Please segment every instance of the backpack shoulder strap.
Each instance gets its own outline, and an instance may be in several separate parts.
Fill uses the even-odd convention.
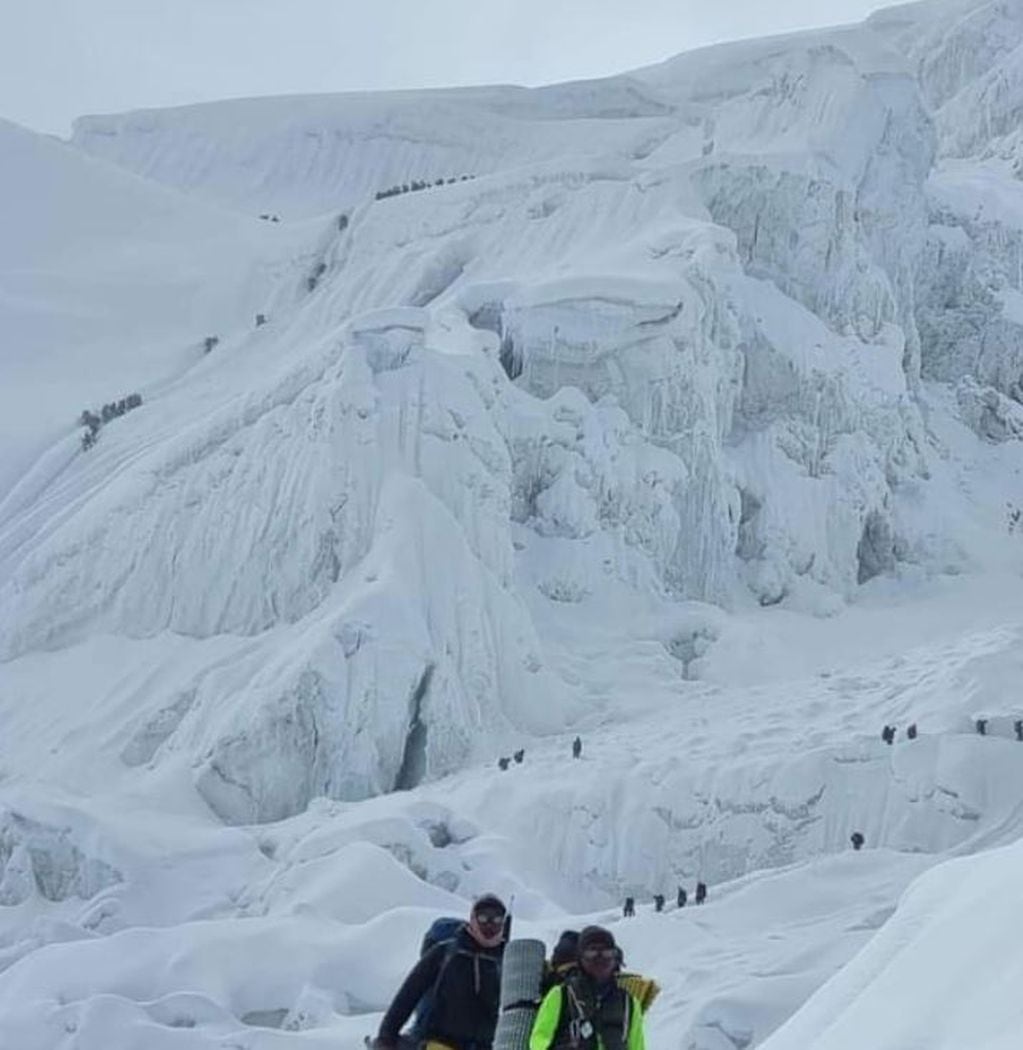
[[[427,954],[436,954],[440,956],[435,976],[427,991],[422,996],[416,1009],[416,1015],[412,1031],[418,1037],[423,1036],[430,1024],[434,1013],[437,994],[440,988],[449,964],[458,952],[457,939],[453,938],[438,942],[429,949]]]
[[[445,972],[452,960],[460,951],[457,941],[457,936],[440,942],[436,946],[436,948],[443,948],[443,954],[439,965],[436,979],[433,986],[434,993],[438,989]]]

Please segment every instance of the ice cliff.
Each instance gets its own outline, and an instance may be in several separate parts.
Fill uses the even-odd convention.
[[[183,209],[199,197],[240,211],[283,210],[285,233],[268,224],[221,269],[261,266],[244,302],[269,314],[270,324],[232,330],[226,342],[153,390],[145,410],[109,427],[89,453],[41,461],[9,492],[0,533],[0,653],[9,662],[109,635],[143,640],[171,632],[195,643],[232,639],[229,662],[152,696],[124,754],[152,764],[177,745],[193,755],[198,790],[225,819],[248,821],[287,817],[319,794],[355,799],[455,769],[500,734],[562,727],[586,705],[538,632],[544,603],[599,617],[620,592],[640,596],[652,611],[690,600],[832,613],[879,575],[967,568],[987,556],[957,524],[935,530],[927,508],[945,497],[949,472],[929,423],[931,381],[956,385],[961,420],[990,443],[1018,437],[1020,264],[1017,186],[987,155],[1007,131],[986,85],[992,63],[1011,63],[1022,23],[1004,4],[949,4],[884,12],[859,27],[707,49],[617,78],[530,91],[510,88],[238,102],[79,121],[74,146],[173,188]],[[982,144],[950,135],[947,123],[990,129]],[[416,181],[419,188],[378,199],[377,191]],[[36,166],[55,171],[66,159],[47,155]]]

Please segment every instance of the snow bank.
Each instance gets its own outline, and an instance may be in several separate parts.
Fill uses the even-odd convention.
[[[1022,975],[1018,947],[1022,925],[1014,891],[1019,882],[1023,848],[1018,844],[977,857],[949,862],[926,873],[907,892],[894,916],[854,960],[813,996],[803,1009],[763,1046],[767,1050],[813,1046],[817,1050],[843,1050],[868,1044],[881,1050],[922,1044],[940,1050],[969,1046],[973,1050],[1008,1050],[1018,1039],[1023,1010],[1013,992]]]

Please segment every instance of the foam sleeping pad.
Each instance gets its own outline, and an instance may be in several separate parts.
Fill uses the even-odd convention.
[[[493,1050],[528,1050],[529,1040],[537,1013],[537,1006],[513,1007],[501,1013],[494,1038]]]
[[[542,985],[545,968],[546,950],[544,942],[532,939],[519,939],[508,942],[503,955],[501,987],[501,1010],[494,1039],[494,1050],[527,1050],[532,1027],[542,996]]]

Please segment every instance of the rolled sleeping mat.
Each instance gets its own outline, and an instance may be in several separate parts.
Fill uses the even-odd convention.
[[[529,1042],[538,1007],[513,1007],[502,1012],[499,1018],[492,1050],[528,1050]]]
[[[546,963],[546,948],[544,942],[532,938],[509,941],[505,948],[502,965],[501,994],[501,1010],[494,1038],[494,1050],[527,1050],[534,1021],[540,1004]]]
[[[502,962],[500,1001],[502,1010],[510,1007],[530,1004],[538,1007],[542,994],[542,987],[546,964],[546,947],[543,941],[532,939],[516,939],[506,944]]]

